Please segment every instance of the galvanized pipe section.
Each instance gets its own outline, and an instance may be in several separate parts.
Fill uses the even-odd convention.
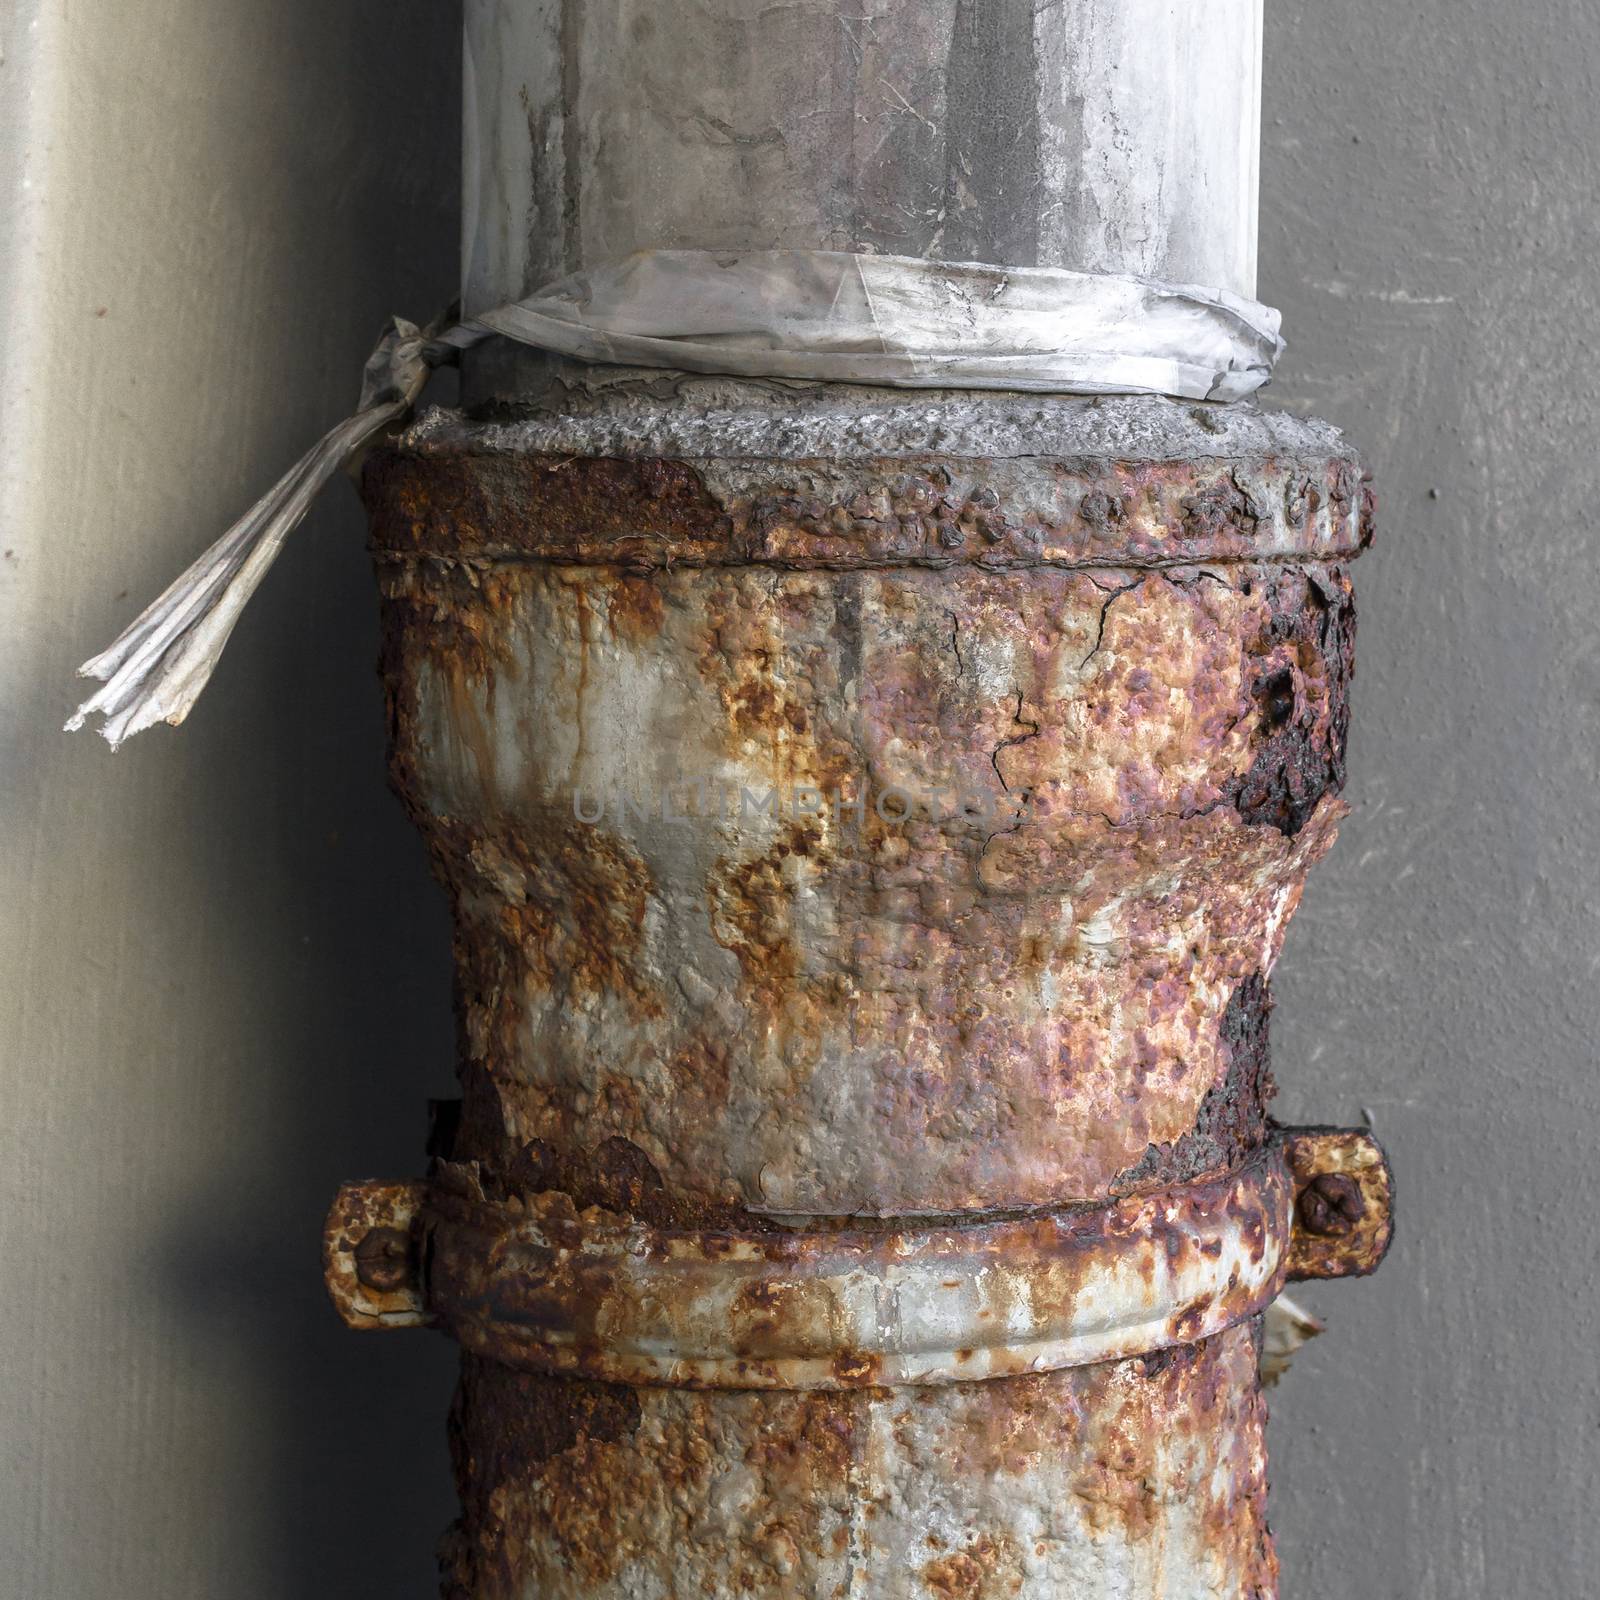
[[[1248,462],[1168,453],[1178,440],[1221,444],[1177,406],[1122,407],[1151,432],[1143,458],[1080,463],[1072,422],[1105,409],[1054,401],[999,459],[945,451],[871,460],[785,457],[791,419],[759,408],[704,423],[735,455],[690,459],[574,452],[580,428],[435,426],[369,479],[390,613],[397,779],[451,880],[461,921],[467,1061],[495,1079],[468,1095],[502,1137],[575,1152],[625,1140],[683,1203],[763,1214],[908,1215],[1093,1201],[1152,1180],[1187,1179],[1238,1160],[1259,1134],[1260,1059],[1233,1059],[1262,1026],[1263,988],[1306,868],[1331,842],[1342,764],[1352,612],[1339,565],[1236,564],[1245,553],[1354,554],[1361,537],[1354,460],[1281,419],[1256,424],[1263,448]],[[635,419],[689,409],[683,396],[623,407]],[[1214,1090],[1227,1098],[1197,1134],[1199,1111]]]
[[[559,278],[647,248],[856,250],[941,261],[1084,268],[1255,294],[1262,0],[1051,0],[672,0],[469,0],[466,9],[464,304],[469,316],[521,297]]]

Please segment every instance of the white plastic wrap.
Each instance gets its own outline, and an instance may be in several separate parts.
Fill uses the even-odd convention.
[[[650,250],[597,270],[568,277],[519,302],[481,314],[472,326],[586,361],[674,368],[685,371],[913,387],[984,388],[1085,393],[1160,393],[1188,399],[1233,401],[1264,384],[1282,347],[1276,310],[1223,290],[1050,268],[1009,268],[847,252]]]

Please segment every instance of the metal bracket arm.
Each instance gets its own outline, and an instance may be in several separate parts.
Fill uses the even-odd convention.
[[[441,1325],[467,1348],[514,1367],[629,1383],[701,1387],[806,1389],[959,1382],[1123,1359],[1208,1337],[1263,1310],[1292,1278],[1355,1276],[1375,1269],[1392,1235],[1391,1179],[1381,1147],[1362,1131],[1286,1129],[1248,1164],[1232,1173],[1102,1205],[928,1224],[815,1229],[667,1231],[548,1192],[508,1201],[485,1198],[474,1166],[440,1162],[430,1182],[348,1184],[336,1199],[325,1234],[328,1291],[353,1328]]]

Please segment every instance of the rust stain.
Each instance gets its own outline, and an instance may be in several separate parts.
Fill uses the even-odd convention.
[[[596,1590],[772,1596],[847,1594],[850,1577],[928,1600],[982,1600],[1061,1589],[1091,1565],[1114,1559],[1129,1593],[1158,1592],[1178,1562],[1229,1575],[1241,1595],[1275,1593],[1276,1563],[1265,1515],[1264,1412],[1255,1375],[1256,1331],[1248,1326],[1172,1353],[1160,1364],[1129,1362],[915,1392],[873,1389],[798,1394],[625,1389],[510,1374],[468,1357],[451,1425],[463,1514],[442,1551],[446,1579],[490,1600],[533,1592],[549,1600],[580,1600]],[[922,1487],[911,1505],[895,1492],[914,1478]]]
[[[616,996],[640,1019],[660,1014],[660,997],[639,964],[646,904],[654,888],[648,866],[623,837],[558,815],[533,832],[507,819],[491,832],[468,829],[450,817],[429,817],[423,827],[437,871],[451,894],[457,926],[457,959],[462,991],[490,1012],[500,1014],[514,974],[527,976],[569,1002],[601,993]],[[501,1053],[514,1056],[520,1048],[509,1019],[501,1013],[493,1041]]]
[[[1008,1541],[994,1539],[980,1535],[972,1540],[965,1548],[929,1562],[922,1570],[922,1580],[930,1594],[942,1600],[995,1600],[1022,1592],[1023,1577]]]
[[[1331,842],[1342,773],[1349,611],[1329,573],[1260,567],[1217,573],[656,574],[621,608],[618,574],[523,565],[484,604],[496,657],[535,659],[534,617],[568,615],[572,637],[587,640],[613,608],[646,621],[611,638],[637,676],[670,685],[672,717],[757,791],[812,794],[859,810],[775,819],[763,838],[719,849],[698,882],[656,884],[636,819],[578,823],[553,800],[516,801],[497,753],[520,741],[536,774],[561,770],[537,709],[502,684],[494,705],[408,611],[391,648],[451,687],[442,712],[488,753],[452,767],[417,713],[398,715],[395,772],[456,902],[466,1059],[518,1079],[516,1127],[527,1136],[593,1145],[614,1134],[647,1149],[671,1190],[760,1209],[905,1209],[1049,1203],[1074,1171],[1084,1198],[1246,1152],[1265,1126],[1251,1081],[1229,1082],[1228,996],[1272,958],[1261,931],[1284,920],[1274,903]],[[796,1186],[810,1153],[779,1150],[786,1126],[760,1108],[821,1093],[843,1050],[872,1052],[849,1070],[874,1086],[866,1115],[883,1135],[871,1163],[913,1185],[918,1165],[941,1161],[966,1190],[874,1195],[877,1176],[840,1177],[838,1200]],[[608,994],[655,1028],[579,1058],[557,1037],[529,1061],[530,1007],[571,1003]],[[731,952],[741,974],[741,1021],[686,1004],[659,953],[699,939]],[[903,783],[963,787],[1003,808],[990,815],[884,817],[869,796]],[[575,737],[598,749],[622,691],[590,675]],[[443,813],[427,796],[441,779],[473,786],[469,813]],[[736,1126],[768,1140],[735,1168],[715,1139]],[[646,915],[663,917],[659,952],[644,949]],[[826,914],[800,930],[794,912],[806,898]],[[987,662],[1000,650],[1010,665],[997,686]],[[1113,1086],[1113,1070],[1139,1084],[1132,1100]]]
[[[833,1374],[843,1383],[851,1385],[862,1385],[876,1382],[881,1366],[881,1360],[876,1355],[842,1350],[833,1358]]]
[[[735,954],[749,986],[770,996],[785,992],[799,976],[800,959],[791,924],[792,887],[786,867],[813,857],[823,841],[819,827],[808,821],[787,824],[769,850],[753,857],[720,860],[707,889],[712,928],[718,943]]]
[[[664,617],[663,588],[650,576],[619,572],[611,576],[605,590],[605,614],[607,625],[614,635],[637,647],[660,634]]]

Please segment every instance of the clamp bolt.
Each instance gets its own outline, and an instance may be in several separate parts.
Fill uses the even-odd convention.
[[[1308,1232],[1325,1237],[1336,1237],[1348,1234],[1365,1213],[1366,1205],[1359,1184],[1346,1173],[1322,1173],[1313,1178],[1300,1194],[1297,1208],[1301,1224]]]
[[[379,1292],[392,1292],[403,1287],[411,1277],[411,1241],[408,1232],[392,1226],[380,1226],[372,1229],[361,1239],[353,1252],[357,1277],[364,1286]]]

